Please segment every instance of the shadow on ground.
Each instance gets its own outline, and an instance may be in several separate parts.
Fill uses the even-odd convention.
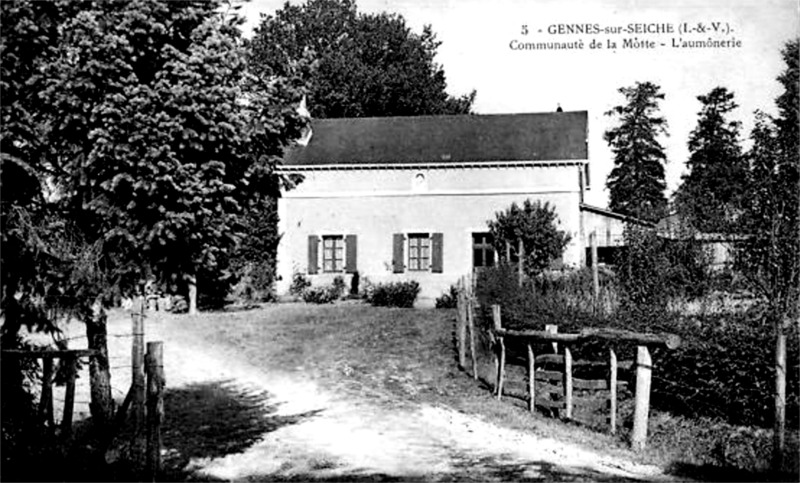
[[[251,475],[246,481],[268,481],[289,482],[300,481],[331,482],[346,481],[363,482],[406,481],[419,482],[488,481],[492,482],[507,481],[532,482],[640,482],[640,479],[625,478],[618,475],[603,473],[590,468],[558,466],[550,462],[521,462],[507,463],[502,461],[503,455],[496,457],[469,458],[457,456],[452,471],[445,473],[437,473],[421,475],[391,475],[380,473],[358,472],[348,472],[331,476],[321,476],[308,474],[284,475]]]
[[[699,465],[681,462],[675,462],[666,471],[667,474],[683,478],[688,478],[699,481],[724,482],[798,482],[798,473],[780,472],[756,472],[735,468],[718,466],[709,464]]]
[[[207,383],[190,385],[182,388],[169,390],[164,394],[165,420],[162,430],[163,446],[165,452],[162,480],[176,481],[197,478],[185,469],[192,458],[213,458],[241,452],[259,441],[264,434],[301,421],[315,415],[317,411],[288,416],[275,415],[278,406],[270,403],[270,394],[263,391],[250,391],[229,381]]]

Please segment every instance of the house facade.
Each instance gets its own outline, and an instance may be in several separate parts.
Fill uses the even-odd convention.
[[[498,212],[527,199],[549,202],[555,209],[562,229],[573,237],[562,258],[566,265],[578,266],[584,262],[584,239],[582,202],[588,165],[586,111],[530,114],[442,116],[322,120],[312,121],[310,137],[289,151],[279,171],[303,179],[278,201],[280,241],[277,257],[278,294],[287,293],[294,273],[302,273],[315,285],[328,285],[339,275],[349,284],[357,271],[361,284],[416,280],[421,286],[420,299],[430,301],[439,296],[461,277],[480,267],[494,264],[496,257],[486,225]]]

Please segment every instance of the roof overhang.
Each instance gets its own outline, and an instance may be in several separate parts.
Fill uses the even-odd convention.
[[[411,170],[430,169],[497,168],[541,167],[560,166],[580,166],[589,162],[585,159],[578,159],[574,160],[534,161],[485,161],[432,163],[428,162],[418,163],[382,163],[334,164],[296,165],[281,164],[275,167],[278,172],[330,171],[337,170],[393,170],[404,169]]]

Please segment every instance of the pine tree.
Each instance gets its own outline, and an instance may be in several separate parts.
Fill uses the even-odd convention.
[[[740,122],[725,119],[738,106],[734,101],[734,94],[723,87],[716,87],[706,95],[696,97],[702,104],[697,127],[690,133],[689,144],[690,156],[686,164],[689,170],[683,177],[683,181],[675,196],[676,205],[684,220],[696,230],[709,233],[735,231],[741,212],[741,204],[746,188],[746,162],[742,155],[739,140]]]
[[[659,108],[658,103],[666,97],[660,91],[660,87],[650,82],[637,82],[634,86],[620,88],[619,92],[625,97],[627,103],[613,108],[606,115],[619,117],[619,125],[605,132],[604,137],[614,153],[614,166],[607,180],[607,186],[610,192],[609,208],[619,213],[654,222],[664,215],[667,203],[664,191],[666,187],[664,166],[666,159],[663,146],[658,141],[659,135],[667,135],[667,124],[666,119],[658,115]]]

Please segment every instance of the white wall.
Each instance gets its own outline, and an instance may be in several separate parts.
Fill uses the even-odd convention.
[[[286,293],[294,271],[306,273],[308,257],[308,235],[355,234],[358,238],[358,270],[362,280],[366,277],[374,282],[416,279],[422,286],[420,297],[432,299],[440,295],[461,276],[472,271],[472,232],[487,232],[487,221],[494,218],[496,212],[506,209],[513,202],[521,203],[528,198],[548,201],[555,206],[563,229],[572,235],[572,241],[564,255],[564,262],[576,265],[580,263],[580,220],[577,166],[530,166],[526,167],[490,168],[396,169],[325,171],[304,172],[306,180],[279,200],[280,231],[283,235],[278,252],[279,293]],[[393,274],[393,233],[443,233],[443,273],[405,272],[401,274]],[[337,274],[308,275],[314,285],[328,285]],[[422,172],[425,181],[420,182],[416,176]]]

